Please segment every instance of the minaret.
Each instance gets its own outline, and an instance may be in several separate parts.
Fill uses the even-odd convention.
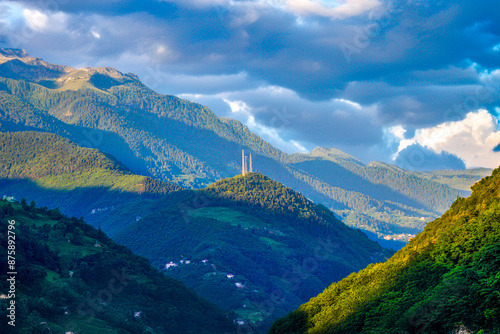
[[[242,174],[244,177],[245,173],[245,159],[244,150],[242,150]]]
[[[253,172],[252,167],[252,156],[250,152],[249,157],[249,172]]]
[[[245,175],[248,171],[248,160],[247,158],[249,157],[245,156],[244,158],[245,166]]]

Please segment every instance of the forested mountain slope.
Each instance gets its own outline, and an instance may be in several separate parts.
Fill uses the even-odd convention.
[[[474,185],[472,195],[467,198],[458,198],[444,215],[432,222],[404,248],[384,263],[370,265],[358,273],[354,273],[341,281],[333,284],[322,293],[274,324],[269,333],[456,333],[460,329],[480,333],[499,333],[500,326],[500,168],[494,171],[492,176],[487,177]]]
[[[390,165],[365,165],[344,153],[334,149],[316,149],[308,155],[286,155],[249,131],[247,127],[237,121],[218,117],[205,106],[172,96],[158,94],[142,84],[136,75],[122,73],[110,67],[77,69],[66,66],[55,65],[30,56],[22,50],[0,49],[0,131],[18,131],[35,130],[58,134],[86,147],[92,147],[111,154],[137,174],[149,176],[189,188],[201,188],[221,179],[239,174],[241,167],[241,148],[252,155],[255,169],[333,210],[348,224],[362,229],[393,238],[402,233],[415,234],[429,221],[442,213],[462,191],[481,177],[476,175],[464,178],[458,190],[454,188],[440,176],[405,171]]]
[[[2,258],[0,265],[1,320],[0,333],[46,333],[61,334],[70,332],[104,334],[159,333],[218,333],[235,333],[236,329],[231,318],[214,305],[199,297],[177,280],[167,277],[151,266],[145,258],[133,254],[130,250],[111,241],[101,230],[97,230],[79,219],[63,216],[58,209],[37,208],[35,203],[28,204],[24,200],[20,203],[0,200],[0,226],[1,230],[0,247]],[[8,325],[7,313],[11,300],[15,301],[15,326]],[[15,296],[8,297],[11,287],[5,273],[15,271]],[[7,249],[15,251],[14,271],[8,268]]]
[[[154,200],[166,194],[183,189],[177,186],[145,176],[133,174],[128,168],[111,156],[95,149],[83,148],[57,135],[37,132],[12,132],[10,133],[0,133],[0,192],[18,198],[31,198],[43,206],[52,206],[77,217],[85,217],[86,221],[95,226],[101,225],[106,232],[112,234],[129,223],[136,221],[136,215],[114,215],[113,211],[120,212],[130,207],[131,203],[143,206],[144,210],[154,210]],[[113,218],[112,224],[102,217],[108,215]]]
[[[58,206],[61,211],[77,216],[84,216],[88,221],[137,253],[148,258],[155,267],[184,282],[198,293],[228,311],[244,326],[249,326],[255,332],[265,332],[274,320],[290,311],[320,292],[333,281],[340,279],[372,262],[383,260],[391,254],[360,232],[344,225],[324,206],[316,205],[301,195],[261,174],[253,173],[220,181],[202,190],[184,190],[165,182],[134,174],[113,157],[94,149],[83,148],[57,135],[35,132],[0,133],[0,193],[33,199],[41,206]],[[273,292],[279,295],[279,302],[269,299]],[[271,303],[272,311],[262,306]]]
[[[250,173],[246,175],[223,180],[203,190],[185,191],[175,197],[181,201],[166,200],[161,210],[145,216],[116,235],[115,238],[151,260],[156,267],[164,266],[169,274],[183,281],[198,293],[226,309],[235,311],[246,331],[261,332],[268,329],[273,320],[289,310],[291,306],[307,301],[318,288],[340,279],[364,265],[387,257],[389,253],[361,232],[350,228],[339,222],[329,210],[322,206],[317,206],[296,192],[260,174]]]

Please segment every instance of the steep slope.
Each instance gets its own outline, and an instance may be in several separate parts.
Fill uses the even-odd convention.
[[[137,174],[150,176],[189,188],[200,188],[226,177],[237,175],[242,168],[239,159],[242,149],[252,154],[256,169],[276,180],[335,211],[348,224],[374,233],[375,237],[408,238],[421,230],[425,224],[443,212],[462,191],[449,186],[442,175],[438,177],[405,171],[389,165],[374,164],[365,165],[345,153],[331,149],[316,149],[308,155],[286,155],[252,133],[240,122],[215,116],[207,107],[172,96],[158,94],[143,85],[135,75],[122,73],[110,67],[74,69],[70,67],[50,64],[21,50],[0,49],[0,131],[19,131],[34,130],[55,133],[86,147],[92,147],[111,154]],[[474,183],[474,178],[464,178],[460,190]]]
[[[0,191],[18,198],[31,198],[43,206],[56,207],[77,217],[85,217],[86,221],[95,226],[101,225],[106,232],[112,234],[134,220],[136,216],[115,215],[113,222],[120,221],[118,226],[102,219],[102,215],[113,211],[120,212],[130,207],[131,203],[143,205],[145,209],[154,209],[153,200],[162,196],[182,189],[177,186],[145,176],[133,174],[130,170],[111,156],[94,149],[83,148],[65,139],[53,134],[36,132],[15,132],[11,133],[0,133]]]
[[[292,307],[308,300],[318,289],[344,277],[366,264],[385,258],[389,254],[376,243],[370,240],[361,232],[350,228],[338,221],[328,209],[314,204],[301,195],[260,174],[250,173],[220,181],[203,190],[185,192],[176,195],[178,202],[165,202],[160,211],[145,216],[116,235],[116,240],[129,246],[136,252],[149,258],[156,267],[164,267],[168,274],[183,281],[201,295],[225,309],[235,311],[245,331],[261,332],[268,329],[273,320],[287,312]]]
[[[2,258],[0,265],[0,291],[3,295],[0,300],[2,321],[0,327],[1,333],[117,333],[234,333],[236,329],[231,320],[221,310],[196,295],[181,283],[165,276],[151,266],[145,258],[134,255],[130,250],[113,242],[102,231],[97,230],[78,219],[65,217],[56,209],[37,208],[35,204],[15,203],[0,200],[0,226],[1,230],[0,247]],[[6,320],[11,301],[15,302],[15,326],[10,326]],[[13,268],[7,268],[7,249],[15,251]],[[14,290],[7,279],[6,273],[16,271]]]
[[[467,198],[458,198],[443,216],[427,225],[425,229],[405,247],[384,263],[369,266],[358,273],[353,274],[338,283],[333,284],[322,293],[274,324],[269,333],[449,333],[469,330],[475,333],[497,333],[500,329],[500,204],[500,169],[496,169],[490,177],[486,177],[472,187],[472,195]]]
[[[134,174],[112,157],[93,149],[83,148],[53,134],[33,132],[0,133],[0,193],[33,199],[41,206],[56,206],[64,212],[83,217],[96,227],[100,227],[115,240],[129,247],[135,252],[148,258],[156,268],[166,270],[167,274],[180,279],[198,293],[228,311],[232,311],[243,326],[250,326],[255,333],[265,331],[276,318],[282,316],[321,291],[333,281],[340,279],[372,262],[384,259],[391,254],[360,232],[352,229],[339,222],[329,210],[308,200],[303,196],[263,175],[254,173],[220,181],[202,190],[183,190],[165,182]],[[273,292],[277,296],[270,299]]]

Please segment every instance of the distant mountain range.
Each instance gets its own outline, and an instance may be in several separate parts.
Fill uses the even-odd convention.
[[[221,307],[243,326],[247,326],[255,333],[265,332],[274,320],[299,306],[331,283],[363,268],[370,263],[384,260],[392,254],[364,234],[341,223],[326,207],[312,203],[303,196],[259,173],[252,173],[222,180],[201,190],[190,190],[134,173],[114,158],[95,149],[83,148],[58,135],[37,132],[0,133],[0,193],[36,201],[37,206],[58,207],[60,211],[78,217],[83,216],[91,224],[109,234],[113,239],[150,260],[154,267],[182,281],[200,295]]]
[[[366,165],[350,155],[334,149],[318,148],[307,154],[285,154],[249,131],[247,127],[237,121],[218,117],[206,107],[174,96],[158,94],[142,84],[136,75],[123,73],[111,68],[89,68],[79,69],[52,64],[30,56],[24,50],[0,49],[0,131],[19,131],[32,130],[50,132],[63,136],[82,146],[95,148],[113,155],[135,173],[167,181],[185,188],[202,188],[223,178],[238,175],[241,169],[241,149],[252,154],[255,169],[333,210],[345,223],[372,233],[373,237],[406,240],[424,227],[426,223],[445,211],[457,197],[469,194],[469,186],[492,171],[487,169],[422,173],[407,171],[391,165],[375,162]],[[403,244],[390,244],[398,249]]]
[[[345,333],[492,333],[499,333],[500,329],[500,169],[493,170],[493,175],[485,178],[473,186],[472,195],[467,198],[458,198],[443,216],[432,222],[405,247],[385,262],[369,266],[358,273],[353,273],[341,281],[333,284],[316,297],[274,324],[269,333],[275,334],[304,333],[328,334]]]

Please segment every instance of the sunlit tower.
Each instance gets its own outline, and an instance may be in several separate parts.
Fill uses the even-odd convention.
[[[252,172],[253,172],[252,161],[252,156],[250,152],[249,157],[245,156],[244,150],[242,150],[242,174],[243,176],[247,174],[245,173]]]
[[[246,170],[245,161],[245,157],[244,150],[242,150],[242,174],[244,177]]]

